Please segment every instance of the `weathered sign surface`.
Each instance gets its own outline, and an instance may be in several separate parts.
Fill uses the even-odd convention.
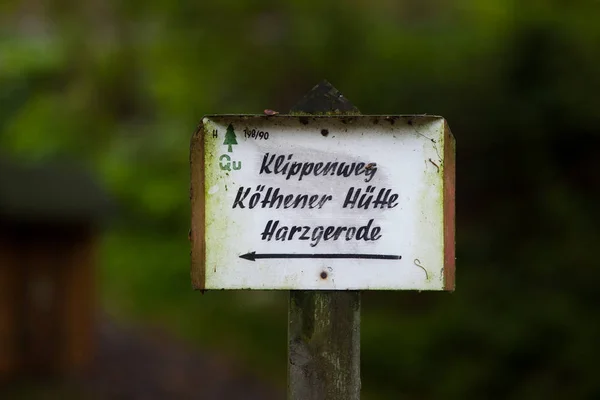
[[[454,290],[454,139],[444,118],[433,116],[247,116],[221,115],[204,117],[191,142],[192,262],[192,281],[196,289],[375,290]]]

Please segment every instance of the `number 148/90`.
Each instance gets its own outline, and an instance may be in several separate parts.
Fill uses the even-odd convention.
[[[244,130],[244,134],[246,138],[248,138],[260,140],[268,140],[269,136],[269,132],[263,131],[258,131],[255,129],[251,129],[245,128]]]

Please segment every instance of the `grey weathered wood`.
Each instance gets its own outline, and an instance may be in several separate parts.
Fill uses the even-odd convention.
[[[290,291],[289,302],[288,351],[288,400],[354,400],[360,398],[360,291]]]
[[[356,400],[360,398],[360,291],[290,291],[289,297],[288,354],[288,400]],[[328,82],[323,81],[312,89],[290,112],[297,114],[333,114],[360,115],[359,110]]]
[[[360,115],[360,111],[334,87],[328,81],[324,80],[310,90],[291,110],[291,114],[315,114]]]

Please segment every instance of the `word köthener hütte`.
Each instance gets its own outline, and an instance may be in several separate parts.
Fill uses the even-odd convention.
[[[296,179],[300,182],[306,176],[346,178],[361,177],[366,184],[373,179],[377,171],[376,163],[326,161],[324,162],[303,162],[293,161],[293,154],[281,155],[266,153],[263,157],[258,175],[281,175],[285,180]],[[278,220],[269,220],[261,234],[261,240],[266,241],[309,241],[311,248],[323,241],[378,241],[382,236],[381,227],[374,225],[374,219],[370,219],[367,223],[359,226],[330,226],[284,225]],[[236,209],[321,209],[334,200],[331,194],[284,193],[280,188],[258,184],[256,187],[241,186],[237,192],[231,208]],[[344,209],[357,209],[361,210],[378,209],[392,209],[398,206],[399,195],[388,188],[369,185],[365,187],[350,186],[340,206]]]

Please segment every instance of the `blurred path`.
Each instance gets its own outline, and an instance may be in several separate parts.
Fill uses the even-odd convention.
[[[261,381],[250,373],[233,366],[224,359],[212,354],[203,354],[165,335],[134,329],[124,328],[104,318],[100,325],[96,358],[94,364],[82,383],[84,393],[90,391],[93,399],[183,399],[255,400],[285,399],[284,390],[278,390]]]

